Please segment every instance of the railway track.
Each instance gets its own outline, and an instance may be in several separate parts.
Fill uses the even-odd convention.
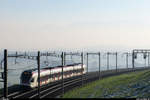
[[[54,82],[47,85],[41,86],[40,91],[40,98],[54,98],[60,96],[62,93],[62,81],[60,80],[55,82]],[[20,86],[20,90],[15,92],[11,92],[8,94],[8,98],[10,99],[13,98],[11,99],[20,98],[38,98],[38,90],[37,88],[33,89],[27,89],[22,87],[22,89]],[[101,71],[100,74],[100,78],[102,78],[110,76],[118,75],[124,73],[135,71],[139,71],[143,70],[150,69],[150,68],[146,67],[145,68],[141,67],[143,68],[138,68],[134,69],[130,68],[126,69],[110,70],[106,71]],[[67,91],[74,88],[75,87],[82,86],[82,76],[75,76],[70,78],[64,79],[64,92],[68,92]],[[99,73],[98,71],[96,72],[90,72],[87,74],[83,75],[83,84],[85,84],[99,79]]]

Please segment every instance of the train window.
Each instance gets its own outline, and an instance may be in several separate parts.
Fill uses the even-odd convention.
[[[68,73],[68,71],[66,71],[66,76]]]
[[[76,73],[78,73],[78,70],[76,70]]]
[[[54,75],[54,74],[52,74],[51,76],[53,79]]]
[[[51,74],[47,77],[51,78],[53,76]]]
[[[43,81],[48,80],[49,76],[50,75],[48,75],[40,77],[40,81]],[[38,80],[37,81],[38,83]]]
[[[57,74],[57,77],[61,76],[60,75],[59,71]]]
[[[67,72],[64,72],[64,75],[67,75]]]
[[[25,73],[22,73],[21,77],[22,83],[28,83],[32,75],[32,74],[28,72],[23,72]]]
[[[52,75],[53,79],[56,75],[56,73],[55,73],[53,74]]]
[[[77,68],[76,73],[78,73],[78,69]]]
[[[44,77],[41,77],[41,81],[47,80],[46,79],[45,75]]]

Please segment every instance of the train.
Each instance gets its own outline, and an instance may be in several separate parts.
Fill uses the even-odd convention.
[[[58,66],[54,67],[49,67],[40,69],[40,86],[42,86],[50,83],[53,82],[57,81],[62,79],[62,66]],[[38,87],[38,69],[29,69],[31,70],[26,70],[21,73],[20,80],[20,85],[22,86],[26,86],[32,88],[34,88]],[[83,64],[83,68],[81,63],[74,63],[76,64],[71,64],[63,66],[63,77],[64,79],[69,78],[75,76],[80,76],[78,75],[86,74],[86,66],[87,65]]]

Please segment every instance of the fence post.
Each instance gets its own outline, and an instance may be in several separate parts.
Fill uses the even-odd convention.
[[[64,80],[63,76],[64,72],[63,74],[64,61],[64,53],[63,51],[61,55],[62,63],[62,97],[64,94]]]
[[[40,99],[40,51],[38,51],[37,61],[38,67],[38,96]]]
[[[107,52],[107,70],[109,70],[109,52]]]
[[[7,76],[8,72],[7,67],[7,49],[5,49],[4,52],[4,98],[6,98],[6,100],[8,96],[8,92],[7,81]]]
[[[100,52],[98,53],[99,55],[99,80],[100,78],[100,72],[101,62],[101,58],[100,60],[101,56],[100,58]]]
[[[83,61],[84,57],[83,59],[84,55],[83,57],[83,52],[81,53],[81,57],[82,69],[82,87],[83,85]]]
[[[117,63],[118,63],[117,60],[117,51],[116,53],[116,73],[117,71],[118,64]]]

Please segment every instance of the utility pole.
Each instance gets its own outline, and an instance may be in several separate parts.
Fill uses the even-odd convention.
[[[126,66],[128,70],[128,51],[126,54]]]
[[[87,72],[86,79],[88,76],[88,52],[87,55]]]
[[[38,51],[37,61],[38,67],[38,96],[40,99],[40,51]]]
[[[83,62],[84,56],[82,51],[81,56],[82,68],[82,87],[83,85],[83,70],[84,70],[83,66]]]
[[[64,80],[63,76],[64,76],[63,70],[64,64],[64,53],[63,51],[61,56],[62,60],[62,97],[64,94]]]
[[[4,98],[7,99],[8,95],[8,93],[7,80],[8,71],[7,66],[7,49],[5,49],[4,52]]]
[[[134,70],[135,65],[134,64],[134,59],[135,55],[134,54],[134,50],[132,53],[132,65]]]
[[[116,73],[117,71],[118,64],[117,63],[118,63],[117,60],[117,51],[116,53]]]
[[[109,70],[109,51],[107,54],[107,70]]]
[[[150,65],[149,66],[150,62],[149,59],[150,61],[149,56],[149,51],[148,53],[148,68]]]
[[[100,52],[98,53],[99,55],[99,80],[100,78],[100,71],[101,63]]]

